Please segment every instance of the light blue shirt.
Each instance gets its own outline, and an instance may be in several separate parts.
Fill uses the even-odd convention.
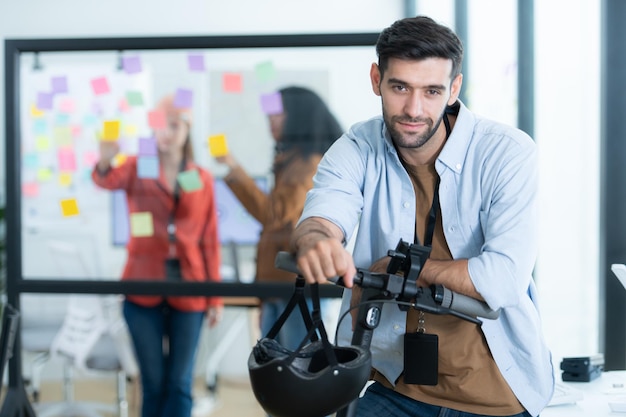
[[[536,145],[530,137],[518,129],[478,117],[460,103],[460,109],[455,125],[435,164],[440,180],[439,193],[444,233],[453,259],[468,259],[469,274],[474,285],[492,310],[501,309],[499,319],[493,320],[483,319],[482,329],[497,366],[519,400],[529,413],[535,416],[547,405],[553,393],[554,377],[551,356],[543,337],[532,275],[538,247],[537,218],[538,157]],[[356,267],[366,268],[396,246],[400,238],[413,243],[415,218],[415,195],[411,179],[401,163],[381,117],[376,117],[355,125],[334,144],[321,161],[314,179],[314,188],[308,193],[302,219],[315,216],[330,220],[342,229],[347,240],[356,229],[353,255]],[[390,381],[395,381],[403,370],[403,336],[405,332],[406,314],[393,304],[384,304],[381,323],[374,332],[371,348],[374,367]],[[339,339],[342,343],[351,343],[351,321],[348,317],[341,324]],[[342,312],[348,308],[351,291],[346,290],[343,297]]]

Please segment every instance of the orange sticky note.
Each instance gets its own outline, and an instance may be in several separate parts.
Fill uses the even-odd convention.
[[[119,139],[120,131],[120,122],[116,120],[109,120],[103,122],[103,126],[102,141],[116,141]]]
[[[166,117],[165,112],[158,110],[148,112],[148,123],[151,128],[156,129],[164,129],[166,126]]]
[[[218,157],[227,155],[229,152],[227,144],[226,137],[223,133],[209,136],[208,140],[208,144],[210,153],[213,157]]]
[[[242,79],[241,74],[237,73],[223,73],[223,90],[226,92],[231,92],[238,93],[242,91]]]
[[[63,216],[65,217],[74,216],[79,214],[79,211],[77,202],[75,198],[70,198],[72,199],[64,199],[60,201],[61,208]]]

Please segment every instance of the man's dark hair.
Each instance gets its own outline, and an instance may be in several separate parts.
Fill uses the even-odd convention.
[[[377,41],[376,48],[379,69],[382,76],[387,68],[389,58],[397,58],[407,60],[422,60],[428,58],[439,58],[450,59],[452,63],[451,79],[454,80],[461,70],[463,55],[463,46],[459,38],[452,30],[445,26],[437,23],[431,18],[424,16],[417,16],[396,21],[390,26],[382,31]]]

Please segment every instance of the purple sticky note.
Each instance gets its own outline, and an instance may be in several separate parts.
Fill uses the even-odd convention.
[[[275,92],[273,93],[265,94],[261,95],[261,106],[264,113],[268,115],[277,114],[283,113],[283,109],[282,98],[280,92]]]
[[[134,74],[142,72],[142,67],[139,55],[135,55],[133,56],[127,56],[123,57],[123,65],[124,71],[128,74]]]
[[[189,54],[188,57],[188,66],[190,71],[205,71],[205,66],[204,57],[203,55],[195,54]]]
[[[55,77],[52,77],[51,79],[52,93],[56,94],[69,92],[68,91],[67,81],[67,77],[63,76],[59,76]]]
[[[177,108],[191,108],[192,106],[193,94],[192,90],[179,88],[176,92],[174,100],[174,106]]]
[[[51,93],[39,92],[37,96],[37,108],[41,110],[51,110],[53,106],[53,100],[54,94]]]
[[[157,147],[156,140],[151,137],[147,138],[139,138],[139,145],[138,156],[157,156]]]
[[[158,157],[152,156],[140,156],[137,160],[137,174],[139,178],[155,179],[159,178],[159,166]]]

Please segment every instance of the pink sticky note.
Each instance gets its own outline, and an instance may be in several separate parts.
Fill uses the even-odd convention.
[[[205,67],[204,56],[199,54],[189,54],[188,57],[188,66],[190,71],[205,71]]]
[[[165,112],[157,110],[148,112],[148,123],[151,128],[156,129],[163,129],[167,126]]]
[[[80,136],[82,132],[82,126],[80,125],[71,125],[70,128],[72,137],[76,138]]]
[[[242,79],[241,74],[237,73],[223,73],[223,90],[226,92],[233,92],[238,93],[242,91]]]
[[[83,164],[88,167],[93,167],[98,162],[99,158],[98,153],[95,151],[85,151],[83,155]]]
[[[75,103],[73,99],[69,98],[64,98],[60,101],[59,106],[59,110],[64,113],[73,113],[75,109]]]
[[[62,148],[58,150],[58,155],[59,171],[76,171],[76,159],[75,154],[73,149],[69,148]]]
[[[177,108],[192,108],[193,92],[188,89],[179,88],[176,92],[174,100],[174,106]]]
[[[282,98],[280,92],[275,92],[273,93],[265,94],[261,95],[261,106],[264,113],[268,115],[279,114],[283,113],[283,109]]]
[[[36,182],[28,182],[22,184],[22,195],[25,197],[37,197],[39,194],[39,184]]]
[[[110,92],[108,81],[106,77],[100,77],[91,80],[92,89],[96,95],[106,94]]]
[[[129,111],[130,111],[130,107],[126,98],[121,98],[118,103],[118,107],[120,111],[125,113]]]

